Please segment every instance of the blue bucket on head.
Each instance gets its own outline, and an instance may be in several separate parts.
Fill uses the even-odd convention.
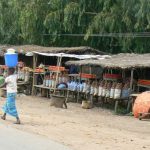
[[[9,67],[16,67],[18,63],[18,54],[16,53],[11,53],[13,54],[7,53],[6,52],[4,56],[5,60],[5,65]]]

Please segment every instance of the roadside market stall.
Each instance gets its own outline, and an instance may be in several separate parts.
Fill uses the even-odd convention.
[[[39,88],[42,93],[43,89],[45,89],[48,91],[42,96],[46,96],[49,97],[50,93],[55,93],[58,91],[67,91],[68,87],[68,82],[70,82],[70,79],[71,75],[69,74],[69,70],[64,67],[66,66],[62,66],[62,63],[63,59],[74,59],[78,60],[85,59],[95,59],[103,56],[101,55],[78,55],[74,54],[58,53],[47,53],[33,52],[33,61],[34,63],[33,68],[34,72],[33,79],[33,87],[32,91],[35,96]],[[43,56],[43,58],[47,57],[50,61],[54,56],[56,59],[55,64],[53,63],[54,65],[50,65],[51,61],[47,62],[47,64],[41,64],[38,66],[37,67],[38,62],[38,58],[39,56]],[[41,81],[39,83],[38,79],[39,75],[41,77]]]
[[[64,47],[46,47],[34,45],[21,45],[17,46],[11,45],[0,45],[0,64],[2,65],[0,68],[0,70],[1,74],[5,74],[7,69],[6,68],[4,65],[4,53],[5,53],[7,49],[11,48],[15,49],[18,54],[19,63],[18,66],[17,71],[19,80],[20,80],[19,84],[21,86],[27,78],[26,78],[29,73],[27,73],[28,71],[33,72],[31,71],[33,68],[33,59],[35,62],[35,59],[33,57],[34,54],[32,53],[35,51],[41,53],[41,52],[46,53],[57,53],[76,54],[78,55],[83,54],[88,54],[99,55],[103,55],[104,53],[92,48],[88,47],[68,47],[70,48]],[[50,61],[50,63],[52,66],[56,66],[57,62],[57,58],[52,56],[50,60],[49,57],[43,57],[43,55],[38,55],[38,61],[36,65],[38,66],[43,63],[44,64],[48,64]],[[66,61],[64,57],[62,64]],[[31,83],[32,85],[32,80],[28,83]],[[32,78],[32,73],[31,74],[30,72],[31,78]],[[52,68],[50,69],[57,70],[53,68]],[[32,92],[31,88],[27,88],[31,90]],[[20,83],[21,82],[22,80],[22,83]]]
[[[150,89],[150,87],[149,80],[150,80],[149,76],[145,76],[147,80],[141,78],[144,71],[144,70],[148,70],[146,71],[149,72],[150,64],[150,54],[120,54],[116,55],[113,55],[112,57],[105,59],[94,60],[90,60],[72,61],[67,62],[66,64],[69,65],[73,64],[79,66],[93,66],[91,67],[99,66],[103,68],[104,68],[103,73],[103,77],[99,83],[97,87],[98,94],[97,95],[101,97],[110,98],[116,100],[115,111],[117,111],[118,102],[123,100],[121,99],[128,99],[128,102],[132,93],[137,92],[139,88],[135,88],[138,87],[142,87]],[[91,83],[90,87],[91,91],[93,89]],[[143,82],[140,81],[142,80]],[[129,105],[128,108],[129,110]]]
[[[0,45],[0,75],[5,76],[7,75],[7,67],[5,66],[4,55],[8,49],[13,48],[11,49],[15,49],[15,50],[18,54],[18,64],[16,68],[16,73],[18,76],[18,92],[24,93],[28,95],[32,94],[31,93],[32,77],[33,70],[32,69],[32,57],[26,56],[26,52],[22,49],[23,47],[16,46],[10,45]],[[5,88],[1,89],[4,90],[5,90]]]

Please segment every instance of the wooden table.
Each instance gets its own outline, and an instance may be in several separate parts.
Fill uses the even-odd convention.
[[[129,112],[130,108],[131,104],[132,105],[132,109],[133,108],[135,100],[137,97],[137,95],[138,97],[140,93],[134,93],[130,94],[130,96],[127,107],[127,112]]]
[[[34,87],[40,89],[40,93],[42,89],[48,90],[47,95],[48,98],[52,92],[53,94],[55,90],[56,93],[57,91],[61,92],[61,90],[64,94],[64,96],[68,95],[66,94],[67,88],[61,89],[48,87],[41,85],[34,85]],[[35,96],[37,92],[38,91],[35,91]]]
[[[67,90],[66,98],[66,102],[68,102],[69,96],[71,92],[72,98],[75,98],[76,102],[79,100],[77,100],[78,98],[78,92],[77,91],[69,90],[67,88],[66,92]]]
[[[116,114],[117,112],[119,102],[126,101],[128,101],[129,104],[130,98],[128,97],[126,98],[114,99],[115,103],[115,105],[114,110]],[[128,110],[128,105],[127,107],[127,112]]]
[[[24,90],[20,92],[23,92],[23,94],[25,89],[26,91],[26,93],[24,94],[29,94],[30,96],[31,92],[31,83],[29,82],[17,82],[17,86],[19,91],[20,90],[22,86]]]
[[[20,89],[21,86],[25,86],[25,88],[29,90],[30,91],[31,91],[29,87],[30,83],[28,82],[17,82],[17,89]],[[4,92],[6,96],[6,91],[7,91],[6,87],[3,88],[1,88],[1,93],[3,96],[2,92]]]
[[[138,86],[138,93],[140,88],[141,87],[142,87],[146,88],[150,90],[150,85],[147,85],[140,84],[136,85]]]

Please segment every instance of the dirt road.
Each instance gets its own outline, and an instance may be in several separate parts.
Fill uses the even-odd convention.
[[[110,111],[105,109],[99,108],[95,108],[87,110],[81,108],[80,104],[72,103],[68,103],[68,109],[62,109],[50,107],[50,100],[42,98],[34,97],[25,97],[27,96],[18,98],[17,102],[18,108],[22,122],[20,126],[12,124],[14,118],[8,117],[8,121],[2,121],[3,124],[10,125],[15,128],[28,132],[32,132],[38,134],[43,135],[51,139],[61,143],[69,147],[74,150],[135,150],[150,150],[150,121],[140,121],[132,117],[128,116],[119,116],[115,115]],[[0,106],[2,106],[5,100],[0,100]]]

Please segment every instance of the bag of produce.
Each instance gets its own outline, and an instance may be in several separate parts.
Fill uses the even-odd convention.
[[[114,99],[120,99],[121,95],[122,85],[122,83],[118,83],[115,89],[114,95]]]
[[[113,82],[112,86],[110,90],[110,98],[114,98],[114,96],[115,88],[117,84],[116,82]]]
[[[86,88],[87,82],[86,80],[84,83],[83,81],[83,92],[85,93],[86,92]]]
[[[110,96],[111,85],[110,81],[107,85],[106,90],[106,97],[109,98]]]
[[[102,97],[105,97],[106,96],[106,92],[107,82],[105,82],[104,86],[103,84],[102,93]]]
[[[130,96],[130,92],[129,83],[125,83],[124,88],[123,86],[121,97],[124,98],[128,98]]]
[[[90,93],[90,87],[91,89],[90,81],[88,81],[86,85],[86,92],[85,90],[86,94]]]
[[[83,87],[84,87],[82,82],[81,84],[80,82],[80,92],[83,92]]]
[[[102,96],[102,91],[104,83],[104,81],[101,81],[99,85],[98,94],[98,96]]]
[[[93,95],[94,93],[94,88],[95,84],[96,83],[92,82],[90,90],[90,94]]]
[[[94,88],[94,96],[98,95],[98,90],[99,86],[98,88],[98,82],[96,80]]]

